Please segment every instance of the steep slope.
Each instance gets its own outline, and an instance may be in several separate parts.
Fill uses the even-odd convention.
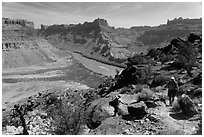
[[[174,37],[183,37],[187,35],[191,32],[201,32],[202,26],[201,19],[183,19],[181,18],[170,21],[168,19],[167,24],[153,27],[147,26],[143,26],[131,27],[130,29],[120,28],[115,28],[110,26],[105,19],[99,19],[99,18],[91,22],[86,22],[83,24],[58,25],[46,26],[42,25],[40,31],[39,29],[39,34],[47,39],[58,48],[69,49],[76,51],[82,52],[82,53],[95,58],[108,61],[114,61],[118,63],[124,62],[128,57],[135,53],[146,52],[150,46],[161,46],[165,43],[169,42],[169,40]]]
[[[56,62],[60,56],[61,52],[57,49],[52,47],[48,41],[42,38],[37,37],[36,35],[36,31],[34,28],[34,24],[33,22],[29,22],[25,20],[16,20],[5,18],[3,18],[2,25],[2,59],[3,69],[21,67],[35,65],[40,65],[51,62]]]
[[[85,22],[84,24],[72,25],[74,24],[66,25],[62,25],[44,26],[42,25],[41,29],[39,31],[40,35],[41,35],[48,39],[48,40],[59,48],[70,49],[80,51],[83,53],[88,54],[94,57],[98,57],[109,60],[110,61],[123,62],[127,57],[131,55],[132,49],[140,49],[137,51],[142,51],[141,47],[138,42],[137,44],[136,38],[139,34],[138,32],[127,29],[122,28],[116,29],[114,27],[110,27],[105,19],[97,19],[92,22]]]
[[[184,19],[180,17],[181,18],[176,18],[172,20],[168,20],[166,24],[154,27],[153,27],[149,30],[145,31],[144,34],[143,34],[137,38],[137,40],[142,42],[145,45],[161,45],[162,42],[164,42],[168,43],[171,39],[175,37],[179,37],[183,38],[193,32],[194,33],[201,33],[202,31],[202,19]]]

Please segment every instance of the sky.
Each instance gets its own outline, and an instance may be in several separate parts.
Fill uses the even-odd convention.
[[[17,19],[24,19],[35,22],[35,28],[39,28],[41,24],[47,25],[60,24],[74,24],[83,23],[86,21],[91,22],[97,18],[102,18],[107,20],[110,26],[129,28],[130,27],[143,25],[156,26],[160,24],[165,24],[169,18],[171,20],[178,17],[189,18],[198,18],[202,17],[202,2],[141,2],[74,2],[32,2],[34,3],[28,2],[2,2],[2,16]]]

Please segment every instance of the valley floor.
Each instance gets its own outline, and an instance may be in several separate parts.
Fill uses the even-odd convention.
[[[15,68],[7,69],[3,69],[2,76],[2,102],[3,108],[6,108],[6,106],[10,106],[10,102],[12,104],[24,98],[38,94],[39,92],[52,91],[57,91],[66,88],[76,89],[80,88],[82,89],[86,89],[90,87],[95,87],[100,83],[103,81],[103,76],[94,73],[90,71],[81,65],[80,63],[73,59],[71,55],[68,56],[60,59],[56,62],[52,63],[48,63],[40,66],[32,66]]]

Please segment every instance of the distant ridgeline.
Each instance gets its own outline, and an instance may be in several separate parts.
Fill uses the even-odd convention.
[[[7,24],[18,24],[23,26],[28,27],[34,28],[34,22],[29,21],[20,19],[14,19],[6,18],[2,18],[2,25]]]
[[[157,45],[168,42],[169,41],[173,38],[176,37],[180,37],[182,38],[189,35],[191,33],[196,33],[201,34],[202,32],[202,18],[198,19],[184,19],[180,17],[181,18],[176,18],[172,20],[167,20],[167,24],[163,24],[158,26],[148,28],[144,33],[137,38],[137,40],[141,42],[145,45]]]
[[[183,24],[192,24],[193,25],[198,24],[202,24],[202,18],[196,19],[190,19],[186,18],[188,19],[184,19],[181,17],[177,18],[179,19],[176,18],[172,20],[167,20],[167,25]]]

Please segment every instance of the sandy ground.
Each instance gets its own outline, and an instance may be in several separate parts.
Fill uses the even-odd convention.
[[[57,61],[58,62],[49,63],[43,64],[45,65],[38,66],[34,65],[36,66],[19,67],[17,68],[3,69],[2,72],[2,76],[12,74],[12,75],[15,74],[23,74],[32,73],[36,71],[42,70],[53,69],[62,68],[72,64],[72,61],[71,56],[67,56],[67,57],[62,58]]]
[[[2,88],[3,90],[2,89],[3,100],[2,98],[3,104],[6,102],[15,102],[20,100],[20,99],[28,97],[36,94],[39,92],[43,92],[48,91],[52,92],[53,91],[58,91],[64,89],[71,89],[78,90],[82,89],[86,89],[90,88],[85,85],[75,82],[57,81],[30,81],[32,82],[28,82],[10,83],[4,83]]]
[[[64,73],[61,69],[73,65],[72,60],[69,55],[68,57],[62,58],[56,62],[52,63],[48,63],[42,66],[33,66],[10,69],[3,70],[2,79],[16,79],[14,80],[22,79],[26,79],[26,80],[22,82],[12,83],[2,83],[2,106],[5,107],[9,104],[15,102],[33,95],[38,94],[38,92],[43,92],[50,91],[50,92],[54,91],[58,91],[63,89],[65,90],[70,88],[75,90],[76,89],[85,89],[89,88],[88,86],[75,82],[70,81],[70,82],[65,81],[61,80],[51,81],[43,81],[38,79],[44,78],[59,77],[64,75]],[[33,79],[29,81],[27,81],[29,79]]]

